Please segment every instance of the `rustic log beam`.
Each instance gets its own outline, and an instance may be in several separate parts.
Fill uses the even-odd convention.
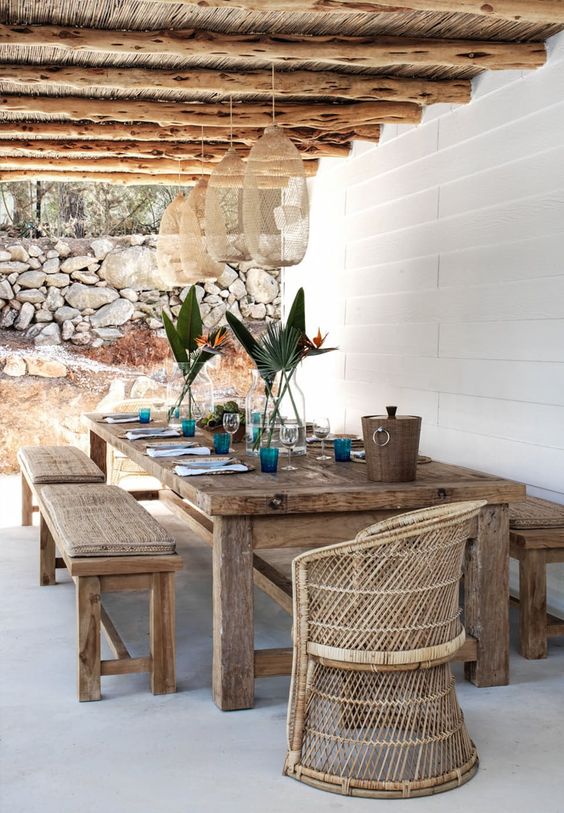
[[[455,67],[472,66],[491,69],[523,69],[539,67],[546,61],[546,50],[543,43],[494,42],[489,41],[395,37],[362,38],[323,36],[278,35],[274,37],[254,34],[227,34],[191,29],[156,31],[121,31],[53,26],[0,25],[0,45],[12,46],[56,47],[69,52],[89,51],[98,53],[171,55],[184,58],[205,57],[249,59],[251,68],[253,61],[291,64],[297,61],[314,61],[334,65],[380,68],[384,66],[410,64]]]
[[[7,182],[37,180],[55,182],[90,182],[126,185],[151,185],[192,186],[201,178],[200,174],[190,174],[174,175],[124,172],[99,172],[78,170],[66,171],[17,169],[19,170],[0,170],[0,182]]]
[[[86,139],[65,140],[49,139],[0,139],[0,156],[22,156],[35,157],[61,155],[78,160],[91,157],[137,158],[146,159],[166,158],[181,161],[199,160],[202,156],[201,143],[126,140],[122,141]],[[350,151],[349,145],[315,145],[304,145],[300,152],[304,160],[310,160],[325,156],[346,157]],[[212,145],[204,142],[203,160],[207,162],[219,162],[225,155],[229,145]],[[236,149],[241,158],[246,158],[250,148],[245,145],[235,144]]]
[[[69,86],[72,90],[96,87],[112,88],[129,91],[164,90],[220,94],[226,98],[231,94],[272,94],[272,78],[270,72],[234,72],[215,70],[159,70],[131,67],[121,68],[89,66],[32,65],[17,64],[0,64],[0,82],[22,85],[28,89],[34,85],[51,86]],[[432,80],[397,77],[373,76],[299,70],[278,73],[275,78],[275,97],[296,96],[332,96],[338,98],[367,101],[406,101],[420,104],[445,103],[467,103],[471,97],[471,84],[469,80]]]
[[[43,171],[71,171],[80,170],[88,172],[125,172],[174,175],[189,175],[210,174],[217,164],[211,163],[202,163],[197,160],[181,161],[163,158],[154,158],[145,160],[136,158],[100,158],[92,157],[81,159],[56,157],[52,158],[43,156],[38,158],[17,156],[5,157],[0,155],[0,171],[16,170],[21,169]],[[304,162],[305,173],[309,176],[316,175],[318,162],[314,160]]]
[[[148,121],[179,126],[200,126],[208,128],[225,127],[229,120],[229,105],[170,102],[150,102],[127,99],[113,100],[68,96],[61,97],[14,95],[0,96],[0,111],[65,116],[72,120],[111,121]],[[418,123],[421,118],[421,106],[408,102],[361,102],[353,104],[291,105],[277,105],[276,122],[281,127],[308,127],[331,132],[342,130],[357,132],[360,127],[384,123]],[[238,128],[250,127],[254,129],[269,126],[272,122],[272,109],[270,104],[236,104],[233,111]]]
[[[400,13],[413,10],[464,13],[515,21],[558,23],[564,22],[564,0],[489,0],[485,2],[481,0],[408,0],[396,5],[377,2],[370,0],[208,0],[205,5],[209,7],[221,7],[240,8],[248,11],[279,12],[326,12]],[[143,0],[143,2],[156,2],[198,6],[202,5],[196,0]]]

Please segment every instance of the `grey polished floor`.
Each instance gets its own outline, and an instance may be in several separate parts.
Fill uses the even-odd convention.
[[[343,798],[311,789],[280,775],[285,751],[285,718],[289,680],[284,678],[258,680],[256,708],[252,711],[220,713],[210,699],[211,639],[211,553],[160,506],[149,506],[176,535],[186,565],[177,582],[178,660],[178,694],[153,698],[145,675],[103,678],[103,702],[80,704],[75,699],[74,643],[75,639],[74,591],[66,575],[55,588],[38,588],[38,528],[18,528],[19,497],[16,477],[0,477],[0,591],[1,613],[0,689],[2,737],[0,747],[0,811],[7,813],[227,813],[390,810],[394,813],[463,813],[564,813],[564,640],[554,640],[546,661],[526,662],[512,646],[512,683],[508,687],[478,690],[461,680],[457,686],[469,729],[479,748],[482,764],[476,777],[461,789],[434,797],[394,802]],[[113,597],[112,614],[134,653],[142,654],[146,644],[146,602],[138,595]],[[289,645],[289,618],[260,593],[256,603],[258,646]]]

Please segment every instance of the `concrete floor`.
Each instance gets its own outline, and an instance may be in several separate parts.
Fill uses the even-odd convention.
[[[460,789],[434,797],[394,802],[343,798],[310,788],[280,775],[285,751],[285,719],[289,680],[284,678],[258,680],[255,710],[222,714],[210,700],[211,640],[211,553],[160,506],[149,506],[176,536],[186,565],[177,582],[178,694],[153,698],[145,675],[103,678],[103,701],[80,705],[75,698],[74,640],[74,589],[65,575],[55,588],[38,588],[38,528],[19,528],[18,482],[15,477],[0,478],[1,600],[2,621],[0,687],[2,739],[0,809],[3,813],[219,813],[338,810],[351,811],[393,809],[393,813],[491,813],[564,813],[564,640],[553,641],[547,661],[527,662],[512,647],[512,683],[509,687],[479,690],[459,679],[458,691],[469,729],[478,746],[482,763],[476,778]],[[146,648],[146,604],[139,595],[113,597],[113,615],[135,655]],[[283,646],[289,644],[289,619],[260,593],[256,605],[258,646]]]

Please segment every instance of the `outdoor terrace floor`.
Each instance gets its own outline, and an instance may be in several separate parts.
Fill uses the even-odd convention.
[[[19,528],[19,482],[17,477],[0,477],[0,590],[2,634],[0,639],[1,765],[0,811],[8,813],[161,813],[280,813],[284,812],[389,810],[393,813],[506,813],[564,813],[564,640],[552,640],[547,661],[526,661],[518,655],[514,638],[511,659],[512,683],[508,687],[479,690],[460,679],[457,690],[470,733],[477,743],[482,765],[476,777],[458,791],[418,800],[390,801],[350,799],[317,791],[281,775],[285,751],[285,723],[289,678],[258,680],[256,709],[222,714],[211,701],[211,552],[160,505],[146,504],[175,535],[186,566],[177,577],[177,694],[155,697],[148,690],[148,675],[103,678],[103,701],[79,704],[76,699],[74,592],[65,573],[57,587],[38,587],[38,528]],[[140,594],[112,597],[112,613],[133,653],[140,654],[146,649],[146,602]],[[290,619],[260,592],[256,594],[258,646],[289,646]]]

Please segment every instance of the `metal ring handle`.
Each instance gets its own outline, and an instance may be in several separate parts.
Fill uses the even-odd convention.
[[[374,444],[382,448],[386,446],[390,442],[391,436],[387,429],[381,426],[374,431],[372,436]],[[377,434],[380,434],[383,433],[387,436],[383,443],[378,442],[376,438]]]

